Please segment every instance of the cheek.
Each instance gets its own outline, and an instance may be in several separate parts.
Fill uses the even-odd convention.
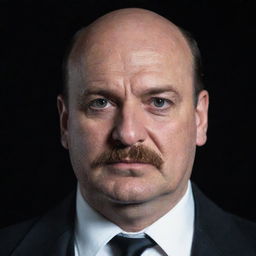
[[[178,148],[183,146],[186,147],[191,144],[195,145],[196,141],[196,123],[193,117],[194,113],[187,114],[187,115],[183,114],[179,114],[172,117],[167,120],[159,120],[155,121],[155,120],[151,121],[150,128],[148,129],[151,136],[155,143],[159,145],[160,150],[168,150],[168,148]],[[182,117],[184,118],[178,118],[177,116]]]
[[[109,134],[108,126],[109,128],[111,124],[106,124],[106,122],[102,122],[93,120],[87,118],[83,115],[79,115],[70,119],[69,126],[69,141],[70,145],[69,150],[74,152],[73,157],[77,158],[78,157],[82,160],[87,164],[94,160],[97,155],[103,151],[106,146]]]
[[[80,183],[84,186],[89,186],[93,181],[98,174],[97,170],[91,171],[91,164],[95,159],[97,157],[105,150],[109,132],[107,128],[109,124],[98,122],[96,122],[86,118],[87,117],[77,115],[70,118],[69,123],[68,135],[69,151],[71,163],[76,176]]]
[[[168,169],[172,169],[172,173],[183,172],[192,167],[195,152],[196,144],[196,128],[195,121],[192,114],[185,116],[188,118],[178,119],[174,119],[164,122],[158,124],[158,127],[154,127],[154,131],[157,131],[157,133],[152,131],[151,136],[154,140],[162,154],[165,162]],[[187,117],[190,116],[190,118]]]

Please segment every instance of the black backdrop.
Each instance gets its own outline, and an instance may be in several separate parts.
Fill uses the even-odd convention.
[[[0,83],[1,93],[1,134],[0,142],[1,148],[0,198],[1,205],[0,216],[0,227],[40,214],[70,192],[75,186],[75,181],[66,151],[60,146],[56,97],[62,82],[61,71],[62,58],[69,41],[74,32],[108,11],[124,7],[144,7],[170,18],[179,25],[192,32],[197,40],[203,56],[205,84],[210,94],[209,128],[207,145],[198,149],[192,178],[207,195],[223,208],[233,213],[252,220],[256,221],[256,210],[255,201],[256,197],[255,164],[255,108],[256,104],[255,95],[255,37],[256,27],[254,1],[232,0],[225,6],[214,1],[194,1],[190,0],[164,1],[74,1],[17,1],[17,3],[2,0],[0,9],[1,47],[2,56],[0,61],[1,73]]]

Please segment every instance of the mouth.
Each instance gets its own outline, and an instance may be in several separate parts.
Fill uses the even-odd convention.
[[[139,161],[130,159],[121,159],[123,160],[111,161],[110,161],[105,164],[109,165],[124,164],[128,164],[133,165],[131,164],[136,164],[140,165],[139,164],[143,165],[147,164],[147,165],[151,164],[151,163],[143,161]]]
[[[106,167],[110,173],[118,176],[119,178],[120,176],[127,177],[140,177],[142,176],[149,171],[152,167],[152,165],[148,163],[137,162],[133,161],[120,161],[118,162],[113,162],[107,163]]]
[[[120,160],[122,161],[118,161],[108,162],[107,165],[120,169],[139,169],[150,165],[151,166],[153,165],[147,162],[145,162],[130,160]]]

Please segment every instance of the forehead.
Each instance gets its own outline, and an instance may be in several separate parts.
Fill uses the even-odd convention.
[[[104,29],[93,31],[90,35],[89,31],[84,44],[78,50],[79,55],[82,56],[82,62],[86,65],[98,64],[102,62],[102,60],[107,61],[111,61],[115,59],[115,61],[131,62],[136,59],[139,63],[139,58],[143,58],[143,66],[145,63],[144,58],[150,59],[156,57],[161,57],[163,61],[171,60],[175,58],[175,61],[191,61],[191,53],[187,43],[183,36],[181,35],[180,31],[168,28],[168,29],[159,28],[152,31],[149,30],[148,26],[143,26],[138,29],[132,24],[130,26],[122,28],[110,28],[103,30]]]
[[[150,48],[138,48],[130,49],[112,48],[107,51],[99,46],[95,45],[93,49],[87,54],[84,57],[81,64],[84,76],[84,79],[92,78],[95,76],[102,76],[111,75],[116,76],[120,75],[125,76],[129,76],[138,73],[159,71],[165,66],[170,65],[171,59],[165,57],[165,55],[157,50]]]
[[[97,81],[127,79],[142,80],[148,82],[154,78],[162,81],[167,80],[173,84],[186,84],[191,81],[193,70],[193,62],[191,52],[185,40],[179,31],[171,29],[157,29],[150,31],[148,27],[137,29],[131,25],[122,30],[114,28],[106,29],[101,28],[88,33],[79,39],[72,56],[69,67],[72,87],[83,87],[89,84],[93,81]],[[77,84],[72,82],[78,81]]]

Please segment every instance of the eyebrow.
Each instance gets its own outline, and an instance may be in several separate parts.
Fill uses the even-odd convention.
[[[80,97],[80,102],[83,102],[86,97],[90,95],[101,95],[107,98],[110,98],[118,100],[119,98],[115,90],[100,88],[86,88]],[[141,95],[146,96],[155,95],[163,93],[170,92],[174,93],[178,100],[182,99],[181,98],[181,96],[179,92],[171,85],[168,85],[164,86],[160,86],[162,87],[157,86],[152,88],[149,88],[145,90],[141,93]]]
[[[80,95],[80,99],[85,99],[87,96],[92,95],[101,95],[107,97],[114,98],[118,98],[118,97],[115,92],[114,90],[108,89],[108,90],[101,88],[86,88],[83,92],[81,96]]]
[[[180,93],[171,85],[166,85],[168,86],[161,86],[160,88],[158,87],[149,88],[144,91],[143,92],[144,95],[153,95],[167,92],[171,92],[175,94],[179,97],[180,97]]]

